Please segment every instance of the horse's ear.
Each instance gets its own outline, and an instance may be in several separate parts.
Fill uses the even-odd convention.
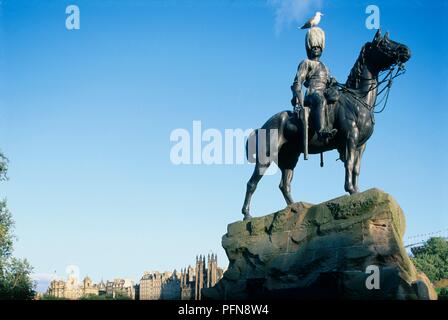
[[[386,32],[385,36],[384,34],[384,39],[387,40],[389,40],[389,32]]]
[[[375,44],[378,43],[381,38],[381,29],[378,29],[376,33],[372,42]]]

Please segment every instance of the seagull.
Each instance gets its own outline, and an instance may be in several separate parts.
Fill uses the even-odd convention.
[[[301,29],[305,29],[313,27],[318,25],[321,19],[321,15],[322,16],[324,15],[319,11],[315,13],[314,17],[308,20],[301,28]]]

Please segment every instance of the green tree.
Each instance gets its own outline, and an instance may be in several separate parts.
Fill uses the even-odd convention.
[[[0,151],[0,181],[3,181],[8,179],[7,175],[8,165],[8,160]]]
[[[52,295],[47,294],[43,294],[40,298],[40,300],[66,300],[68,299],[56,297]]]
[[[417,247],[411,249],[413,255],[412,259],[415,265],[418,270],[425,273],[432,282],[448,278],[448,241],[443,238],[437,237],[433,237],[428,240],[423,246]]]
[[[114,300],[132,300],[131,297],[128,296],[128,295],[120,293],[117,293],[115,296]]]
[[[80,300],[133,300],[128,296],[123,294],[117,293],[114,298],[110,295],[99,295],[91,294],[85,295],[80,298]]]
[[[441,289],[436,289],[436,290],[438,294],[438,299],[441,300],[448,300],[448,288],[439,288]]]
[[[108,299],[108,297],[104,295],[98,295],[92,294],[88,294],[83,296],[78,300],[110,300],[112,299]]]
[[[35,295],[34,284],[30,277],[32,270],[31,266],[26,259],[24,260],[17,259],[12,256],[13,249],[13,245],[15,238],[12,232],[14,227],[14,222],[11,214],[7,207],[6,199],[5,200],[0,201],[0,299],[16,299],[23,300],[32,299]],[[0,180],[7,180],[8,159],[0,152]]]

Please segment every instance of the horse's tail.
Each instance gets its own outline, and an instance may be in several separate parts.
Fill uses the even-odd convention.
[[[249,135],[247,139],[245,149],[246,147],[246,159],[247,159],[249,163],[256,163],[257,159],[256,160],[257,153],[256,149],[257,147],[257,143],[258,129],[254,129]],[[255,153],[253,153],[249,154],[249,151],[253,151],[254,149],[255,151]],[[249,143],[251,144],[252,148],[249,150]]]

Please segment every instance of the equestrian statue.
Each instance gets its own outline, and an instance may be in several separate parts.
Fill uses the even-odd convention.
[[[309,154],[321,154],[321,166],[324,152],[336,149],[345,167],[345,191],[351,194],[359,192],[358,181],[362,156],[368,140],[372,135],[375,122],[374,115],[378,97],[384,93],[382,101],[386,105],[389,92],[394,78],[404,73],[404,63],[410,59],[410,49],[405,45],[389,39],[389,32],[382,36],[380,29],[376,33],[373,40],[364,44],[345,84],[338,83],[329,73],[328,69],[320,60],[325,44],[325,33],[320,27],[313,27],[308,30],[305,40],[307,58],[300,63],[292,87],[293,97],[291,101],[294,111],[283,111],[274,115],[259,129],[254,130],[249,136],[246,145],[246,152],[249,161],[255,163],[254,171],[248,182],[242,211],[245,220],[251,218],[249,211],[251,198],[260,180],[271,164],[275,162],[281,171],[282,175],[279,187],[288,205],[294,202],[290,192],[294,169],[301,153],[306,160]],[[304,97],[302,91],[302,85],[308,88]]]

